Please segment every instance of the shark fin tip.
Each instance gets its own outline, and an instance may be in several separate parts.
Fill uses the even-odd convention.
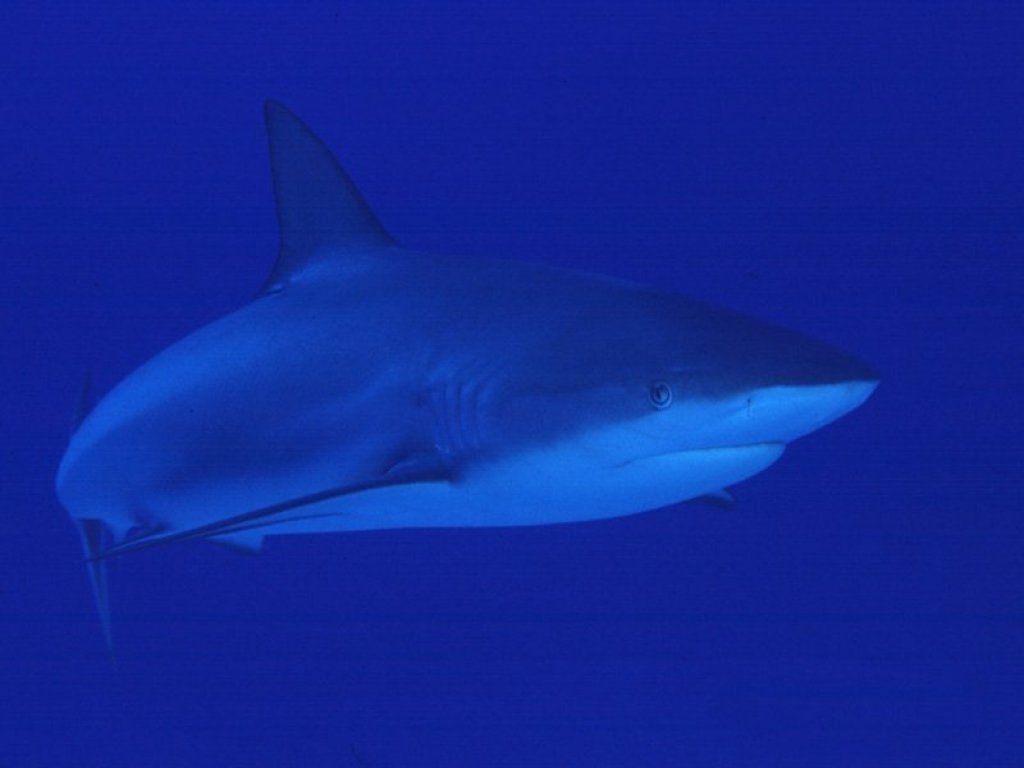
[[[103,552],[104,545],[108,535],[102,521],[97,519],[79,519],[77,523],[93,590],[94,600],[104,639],[109,653],[113,656],[113,643],[111,623],[107,567]]]

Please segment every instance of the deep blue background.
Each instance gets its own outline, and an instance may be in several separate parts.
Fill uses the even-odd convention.
[[[635,2],[556,3],[238,2],[4,3],[0,30],[0,252],[2,256],[2,536],[0,540],[0,765],[525,766],[1024,765],[1024,528],[1021,524],[1024,196],[1024,12],[1018,3]],[[862,410],[792,446],[780,464],[740,486],[734,512],[684,506],[613,521],[538,529],[414,531],[271,539],[264,554],[249,559],[199,542],[123,558],[112,574],[117,671],[105,655],[74,530],[53,495],[53,477],[86,367],[103,391],[153,352],[250,298],[274,261],[276,235],[260,108],[266,96],[287,102],[334,148],[397,239],[418,248],[530,258],[663,284],[813,333],[866,357],[884,373],[881,388]]]

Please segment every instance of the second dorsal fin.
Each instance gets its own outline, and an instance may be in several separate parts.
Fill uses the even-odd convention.
[[[280,287],[293,275],[320,260],[342,258],[347,254],[392,246],[394,242],[375,216],[350,178],[324,143],[292,112],[278,102],[266,101],[264,110],[280,234],[280,249],[277,261],[264,290]]]

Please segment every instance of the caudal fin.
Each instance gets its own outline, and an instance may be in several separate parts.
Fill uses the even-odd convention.
[[[92,388],[92,374],[91,369],[87,369],[84,376],[83,383],[72,425],[71,434],[75,433],[92,410],[95,405]]]
[[[95,604],[108,651],[113,652],[108,585],[107,562],[99,557],[107,545],[108,533],[101,520],[93,519],[80,519],[76,521],[81,538],[94,595]]]

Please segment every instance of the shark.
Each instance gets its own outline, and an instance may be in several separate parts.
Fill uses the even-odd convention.
[[[159,545],[201,538],[253,553],[268,536],[398,528],[544,525],[618,517],[698,499],[729,503],[729,487],[774,464],[790,442],[816,430],[863,404],[879,383],[875,369],[854,356],[802,334],[684,296],[621,280],[532,262],[426,253],[403,248],[390,236],[327,146],[291,110],[272,100],[264,107],[280,241],[276,264],[254,300],[170,346],[134,371],[94,406],[84,407],[57,471],[56,493],[79,531],[105,636],[110,644],[110,607],[106,563],[111,557]]]

